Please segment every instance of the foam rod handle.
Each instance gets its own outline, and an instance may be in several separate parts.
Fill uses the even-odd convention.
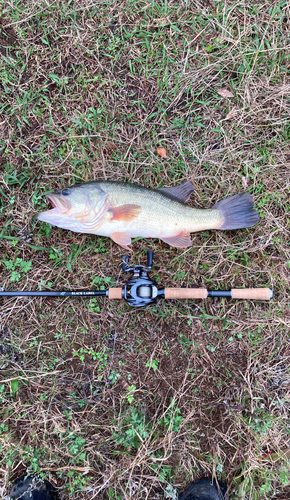
[[[108,293],[108,298],[111,299],[122,299],[122,288],[109,288]]]
[[[208,294],[207,289],[201,288],[192,289],[188,288],[165,288],[164,293],[165,291],[165,299],[202,299],[207,298]]]
[[[231,290],[233,299],[243,299],[262,300],[269,300],[272,298],[273,294],[272,290],[268,288],[250,288],[248,289],[233,289]]]

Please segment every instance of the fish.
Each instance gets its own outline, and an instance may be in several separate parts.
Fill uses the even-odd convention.
[[[150,188],[127,182],[97,180],[90,182],[74,185],[46,195],[53,208],[39,214],[38,219],[58,227],[80,233],[93,234],[110,237],[115,243],[130,251],[131,239],[136,237],[151,238],[158,238],[170,245],[177,248],[186,248],[192,245],[190,233],[212,229],[225,230],[231,230],[252,227],[260,220],[258,213],[254,208],[253,197],[247,192],[242,192],[218,202],[209,209],[202,209],[189,206],[186,202],[194,190],[193,184],[188,180],[179,185],[157,189]]]

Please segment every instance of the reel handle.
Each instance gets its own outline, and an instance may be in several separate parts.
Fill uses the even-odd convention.
[[[153,264],[153,262],[154,252],[152,251],[147,251],[147,268],[152,268]]]

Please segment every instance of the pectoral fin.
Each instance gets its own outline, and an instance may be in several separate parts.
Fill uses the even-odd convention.
[[[190,181],[185,181],[185,182],[179,185],[171,187],[163,188],[158,189],[158,190],[175,198],[179,201],[184,203],[187,201],[194,190],[195,189],[193,185]]]
[[[128,204],[120,206],[110,208],[108,212],[112,213],[112,219],[110,220],[126,221],[130,221],[137,217],[141,211],[141,206],[132,204]]]
[[[190,233],[186,232],[182,232],[178,234],[171,237],[163,238],[161,238],[162,241],[174,247],[179,248],[185,248],[191,246],[192,242],[190,237]]]
[[[129,233],[127,232],[115,232],[110,234],[110,238],[116,243],[127,250],[132,250],[127,246],[131,244],[131,237]]]

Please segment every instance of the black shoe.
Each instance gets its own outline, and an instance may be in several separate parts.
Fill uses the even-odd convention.
[[[10,493],[9,500],[57,500],[58,498],[57,492],[50,482],[35,475],[31,475],[29,476],[22,476],[17,479],[13,485]]]
[[[228,500],[228,495],[224,496],[227,490],[227,486],[218,480],[218,484],[215,480],[211,481],[210,479],[202,479],[192,484],[183,492],[184,493],[180,496],[179,500]]]

